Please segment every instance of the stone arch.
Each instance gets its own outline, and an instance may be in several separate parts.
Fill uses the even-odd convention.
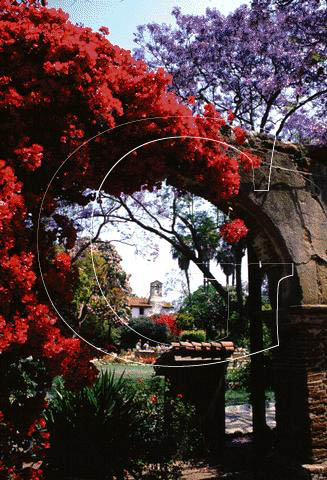
[[[306,461],[322,462],[327,459],[327,254],[327,230],[327,150],[321,147],[302,147],[276,141],[270,185],[267,181],[268,170],[263,167],[254,172],[254,182],[258,191],[254,191],[252,174],[242,173],[240,192],[233,200],[233,214],[244,219],[252,231],[249,235],[256,257],[264,263],[269,261],[279,263],[294,264],[294,279],[284,283],[281,292],[281,312],[279,316],[280,336],[280,345],[276,352],[275,365],[278,384],[276,395],[276,412],[278,445],[282,451]],[[273,138],[260,136],[248,140],[253,153],[264,155],[269,166],[273,145]],[[276,270],[269,279],[273,291],[278,280],[290,273],[285,267]],[[189,177],[190,192],[206,198],[206,192]],[[174,184],[173,175],[175,166],[169,171],[169,184]],[[227,211],[229,205],[219,203],[219,207]]]
[[[254,172],[255,191],[253,187],[253,174],[242,174],[240,192],[233,200],[233,214],[244,219],[250,229],[249,238],[256,258],[264,263],[268,262],[290,264],[278,267],[268,276],[271,288],[274,292],[279,279],[290,274],[290,265],[294,264],[294,275],[291,281],[285,281],[280,292],[279,331],[280,335],[280,347],[275,350],[277,443],[278,447],[282,453],[304,462],[323,462],[327,460],[327,252],[327,149],[323,147],[299,146],[287,143],[276,142],[270,182],[268,186],[268,168],[261,168]],[[266,135],[248,139],[253,153],[264,155],[269,166],[274,141]],[[206,198],[205,192],[194,186],[192,192]],[[218,206],[228,212],[229,203]]]
[[[327,286],[326,282],[327,264],[327,245],[326,241],[327,225],[327,189],[326,185],[327,173],[326,165],[327,149],[321,148],[304,147],[276,142],[269,192],[257,192],[253,190],[252,177],[243,175],[240,193],[235,202],[235,209],[239,215],[247,217],[249,222],[260,227],[261,232],[257,232],[256,239],[254,243],[259,253],[269,251],[282,262],[293,262],[295,269],[295,282],[291,290],[284,298],[284,306],[304,304],[327,304]],[[252,144],[256,152],[265,155],[269,163],[274,140],[267,138],[263,141],[253,140]],[[267,171],[260,169],[254,174],[256,187],[262,189],[267,188]],[[325,176],[325,185],[323,181]]]
[[[294,263],[294,277],[285,282],[280,292],[280,302],[281,310],[279,315],[280,347],[274,351],[275,358],[277,445],[282,452],[307,462],[325,462],[327,457],[327,252],[327,149],[323,147],[301,146],[276,142],[269,190],[267,183],[267,170],[260,169],[254,174],[256,188],[269,191],[254,191],[251,175],[243,175],[239,194],[233,203],[234,214],[243,218],[251,229],[250,238],[256,257],[263,261]],[[274,139],[263,137],[249,140],[255,152],[264,155],[269,165]],[[282,272],[283,268],[278,268],[268,280],[274,290]]]

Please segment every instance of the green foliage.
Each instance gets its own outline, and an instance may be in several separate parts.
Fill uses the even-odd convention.
[[[124,479],[126,469],[136,480],[147,479],[172,480],[181,478],[180,460],[190,461],[200,450],[202,440],[194,407],[188,404],[180,397],[174,398],[168,397],[168,387],[160,376],[146,380],[127,380],[121,377],[117,378],[113,374],[103,373],[94,385],[79,392],[66,391],[62,379],[58,378],[54,384],[49,408],[46,413],[47,426],[51,435],[47,461],[57,468],[58,477],[69,475],[102,479]]]
[[[186,341],[205,342],[206,340],[206,332],[203,330],[198,329],[200,330],[192,330],[182,331],[179,337],[181,341]]]
[[[212,285],[209,285],[207,290],[204,286],[200,287],[189,296],[185,298],[180,309],[180,313],[186,313],[192,316],[194,319],[195,328],[200,329],[205,329],[208,339],[214,339],[218,336],[221,336],[226,327],[227,313],[227,308],[224,302]]]
[[[192,314],[191,314],[187,312],[181,312],[177,315],[176,322],[176,326],[181,330],[193,330],[195,327],[195,320]]]
[[[144,402],[140,414],[144,420],[142,427],[136,434],[136,443],[139,443],[141,451],[139,457],[143,459],[143,466],[146,467],[139,478],[160,479],[180,478],[180,471],[177,464],[180,460],[191,462],[202,452],[203,444],[203,439],[195,409],[195,407],[178,396],[174,398],[169,395],[169,384],[159,377],[153,377],[152,379],[135,383],[130,382],[130,388],[134,391],[135,399]]]
[[[218,246],[219,247],[221,238],[217,226],[217,214],[214,208],[208,209],[204,209],[202,204],[202,210],[194,210],[194,204],[193,207],[193,212],[189,213],[193,197],[189,200],[187,194],[180,202],[176,210],[180,218],[184,217],[184,222],[179,224],[178,225],[177,230],[179,235],[187,246],[191,248],[194,253],[196,251],[201,253],[203,260],[213,259],[215,257]],[[203,203],[202,199],[199,204]],[[173,248],[173,255],[175,251]]]
[[[134,348],[137,342],[141,339],[142,342],[147,342],[154,345],[157,344],[154,342],[161,342],[166,343],[170,340],[170,335],[167,326],[162,324],[157,324],[147,317],[141,316],[136,318],[132,318],[129,322],[129,327],[127,326],[122,329],[121,336],[121,348],[125,349],[130,348]]]
[[[225,400],[226,406],[240,405],[245,404],[249,404],[250,402],[250,394],[247,390],[237,389],[228,389],[225,394]]]
[[[129,314],[129,309],[127,305],[127,299],[129,291],[128,279],[127,275],[122,269],[120,263],[121,259],[116,250],[111,244],[104,243],[93,247],[93,261],[90,250],[85,250],[76,263],[79,275],[75,290],[72,304],[74,315],[78,320],[78,324],[76,327],[80,333],[97,345],[102,346],[110,343],[114,343],[112,332],[113,328],[119,324],[119,317],[125,317]],[[96,272],[99,284],[97,282],[94,271]],[[79,246],[83,246],[83,241]],[[99,288],[100,284],[102,293]]]
[[[139,406],[132,394],[127,389],[122,377],[115,379],[114,375],[102,373],[92,387],[85,387],[79,392],[73,392],[65,389],[62,383],[57,383],[49,408],[46,412],[47,426],[51,436],[50,441],[51,447],[48,454],[48,461],[60,469],[61,474],[70,475],[92,476],[103,479],[111,479],[115,474],[118,478],[122,478],[124,468],[132,468],[134,463],[133,456],[134,451],[130,439],[130,433],[137,427]]]
[[[111,340],[114,345],[118,345],[120,344],[122,329],[120,328],[115,327],[111,329]]]
[[[250,379],[250,362],[248,362],[243,365],[236,368],[231,368],[227,370],[226,381],[228,389],[249,391]]]
[[[30,356],[26,358],[13,359],[12,363],[7,362],[5,370],[1,373],[0,386],[0,392],[4,385],[11,390],[10,403],[19,409],[25,400],[35,398],[47,390],[48,386],[48,381],[45,374],[46,370],[43,362],[39,359],[34,359]]]
[[[229,314],[228,328],[229,332],[228,340],[234,342],[235,345],[239,347],[248,347],[249,337],[249,331],[247,319],[243,317],[242,319],[237,311],[232,310]]]

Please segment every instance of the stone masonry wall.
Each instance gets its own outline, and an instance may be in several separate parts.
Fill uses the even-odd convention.
[[[297,308],[285,319],[281,329],[280,346],[275,353],[275,376],[277,384],[276,393],[276,411],[277,433],[279,441],[278,447],[281,452],[289,454],[304,461],[320,463],[326,461],[327,457],[327,321],[327,306],[307,307],[303,306]]]

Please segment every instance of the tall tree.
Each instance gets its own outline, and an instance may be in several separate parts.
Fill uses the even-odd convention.
[[[92,255],[90,249],[84,250],[82,255],[77,259],[76,264],[79,273],[77,284],[74,290],[74,297],[72,303],[72,318],[76,318],[77,322],[74,326],[80,333],[97,346],[107,346],[111,341],[111,336],[112,328],[116,326],[120,326],[124,324],[130,312],[128,306],[127,298],[131,291],[128,281],[128,277],[121,267],[121,258],[113,245],[107,242],[101,242],[92,247]]]
[[[223,302],[221,297],[213,287],[210,284],[207,289],[203,286],[200,287],[189,296],[185,298],[180,308],[179,312],[183,314],[188,313],[194,321],[194,327],[198,329],[204,329],[206,332],[208,340],[215,340],[227,335],[227,331],[228,327],[227,323],[228,319],[228,310],[226,304]]]
[[[123,224],[134,227],[133,232],[129,226],[130,238],[135,238],[137,228],[145,231],[152,235],[151,241],[153,245],[153,236],[164,240],[170,244],[173,256],[178,260],[181,268],[187,276],[190,262],[194,263],[204,276],[213,286],[226,303],[228,298],[226,288],[215,278],[210,267],[210,261],[221,262],[220,252],[224,249],[228,249],[227,243],[223,241],[223,222],[222,218],[217,218],[217,208],[198,197],[190,202],[190,195],[165,185],[150,195],[143,192],[115,197],[105,194],[101,198],[101,208],[96,209],[94,218],[97,218],[100,226],[105,218],[106,224],[116,227]],[[242,223],[236,227],[237,235],[236,240],[247,234],[247,230]],[[230,260],[236,259],[235,255],[231,252]],[[241,286],[241,277],[237,276],[238,280]],[[234,240],[231,235],[230,240]]]
[[[154,23],[139,26],[134,38],[139,47],[134,51],[139,58],[146,58],[153,69],[162,66],[173,75],[172,87],[184,101],[192,97],[195,111],[201,111],[205,103],[211,103],[221,110],[230,111],[245,128],[256,131],[273,131],[284,138],[302,142],[323,143],[327,140],[326,118],[327,114],[327,38],[326,29],[327,11],[326,2],[317,0],[297,1],[253,0],[251,7],[243,5],[227,16],[222,15],[218,10],[208,8],[205,15],[183,15],[178,7],[172,11],[177,27]]]

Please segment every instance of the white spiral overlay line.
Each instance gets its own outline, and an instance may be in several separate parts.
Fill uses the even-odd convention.
[[[268,183],[268,188],[266,189],[256,189],[253,191],[262,192],[269,192],[270,190],[271,174],[272,170],[272,166],[276,142],[277,138],[275,134],[274,141],[272,151],[269,168]],[[252,171],[253,169],[253,164],[252,166]],[[254,176],[254,171],[253,174]]]
[[[178,118],[195,118],[190,115],[180,116],[182,115],[173,115],[169,116],[149,117],[126,122],[107,129],[95,135],[83,143],[73,150],[56,170],[52,176],[46,188],[41,201],[37,224],[37,237],[36,241],[37,247],[37,260],[43,286],[53,308],[59,317],[63,322],[74,334],[78,338],[96,350],[105,354],[111,355],[116,358],[119,358],[126,363],[145,365],[144,363],[121,358],[114,354],[98,347],[78,333],[74,329],[64,318],[58,310],[53,301],[46,285],[41,266],[39,244],[39,237],[41,217],[42,210],[46,196],[53,181],[63,167],[73,155],[83,147],[98,137],[113,130],[135,123],[159,119]],[[181,138],[191,138],[212,141],[226,146],[246,156],[252,162],[252,181],[255,192],[254,175],[254,170],[252,160],[245,152],[242,152],[234,146],[218,140],[207,137],[189,136],[170,136],[152,140],[136,147],[121,157],[110,169],[102,181],[96,195],[97,200],[102,186],[105,181],[114,168],[125,158],[133,152],[144,146],[160,141]],[[294,272],[294,265],[292,262],[292,275],[285,276],[279,280],[277,288],[277,300],[276,323],[278,343],[261,351],[251,353],[238,358],[244,358],[275,348],[279,346],[278,325],[278,297],[280,282],[284,279],[293,276]],[[139,335],[143,336],[130,327],[126,322],[118,316],[103,294],[94,266],[94,261],[91,241],[91,253],[92,263],[97,284],[107,304],[119,321]],[[173,368],[177,368],[194,367],[194,365],[158,365],[158,367]],[[230,360],[225,360],[196,365],[199,367],[203,366],[229,362]],[[92,216],[92,228],[93,226],[95,200],[93,203]],[[218,120],[214,117],[200,117],[206,120]]]

